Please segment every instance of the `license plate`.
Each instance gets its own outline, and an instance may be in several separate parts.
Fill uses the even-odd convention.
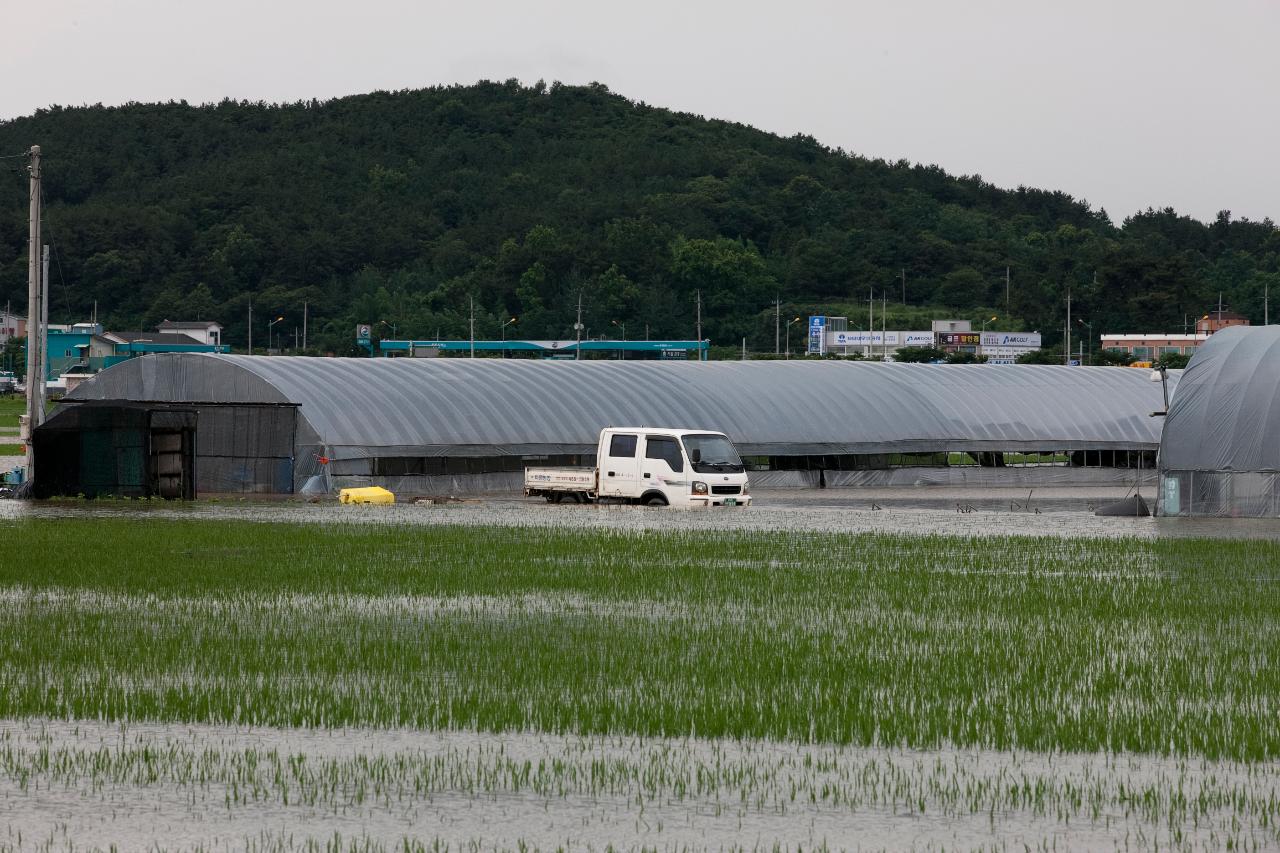
[[[736,506],[738,502],[736,498],[727,498],[723,501],[725,506]]]

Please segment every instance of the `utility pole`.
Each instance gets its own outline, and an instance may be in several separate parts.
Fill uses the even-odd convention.
[[[470,333],[470,358],[474,359],[475,353],[475,331],[474,296],[470,296],[470,319],[469,323]]]
[[[1220,290],[1219,296],[1217,313],[1218,315],[1218,327],[1220,331],[1222,327],[1222,313],[1223,309],[1222,302],[1222,293]]]
[[[40,364],[39,352],[44,346],[43,331],[40,326],[41,290],[41,272],[40,259],[42,254],[40,145],[33,145],[29,152],[29,257],[28,270],[29,276],[27,346],[26,360],[27,432],[23,437],[26,443],[26,478],[29,482],[34,476],[33,432],[44,406],[44,400],[37,396],[36,374]]]
[[[867,349],[867,357],[874,356],[874,287],[869,289],[869,308],[868,331],[869,335]]]
[[[580,289],[578,296],[576,321],[574,326],[576,335],[576,345],[574,357],[575,360],[580,360],[581,354],[581,345],[583,325],[582,322],[582,293]]]
[[[887,291],[882,291],[882,332],[881,361],[883,361],[887,355],[886,324],[887,306]]]
[[[248,354],[253,355],[252,326],[252,301],[250,296],[248,304]]]
[[[1068,284],[1067,291],[1067,308],[1065,330],[1064,361],[1064,366],[1069,366],[1070,362],[1070,345],[1071,339],[1070,335],[1071,327],[1071,289]]]
[[[1006,265],[1006,317],[1010,316],[1010,283],[1011,279],[1010,270],[1010,266]]]
[[[41,344],[37,351],[39,369],[37,374],[38,388],[38,399],[42,402],[38,408],[36,419],[33,423],[33,428],[42,424],[45,419],[45,407],[43,402],[46,398],[47,377],[49,368],[49,360],[47,340],[48,320],[48,291],[50,247],[46,243],[42,247],[42,272],[40,284],[41,298],[40,318]]]
[[[1264,326],[1269,324],[1269,281],[1264,282]]]
[[[901,268],[902,296],[902,300],[904,307],[906,304],[906,285],[905,268]]]
[[[780,354],[781,331],[780,322],[780,297],[776,295],[775,302],[775,356]]]
[[[308,303],[304,299],[304,311],[302,333],[302,348],[305,352],[307,348],[307,334],[308,312]]]
[[[701,293],[700,289],[696,291],[696,326],[698,346],[698,360],[702,362],[705,351],[702,346],[701,302]]]

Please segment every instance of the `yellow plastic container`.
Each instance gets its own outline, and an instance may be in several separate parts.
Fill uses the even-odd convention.
[[[393,493],[381,487],[345,488],[340,490],[340,502],[344,504],[381,504],[385,505],[394,504],[395,498]]]

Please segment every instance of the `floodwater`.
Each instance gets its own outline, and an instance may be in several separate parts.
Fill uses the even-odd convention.
[[[593,737],[460,731],[246,729],[226,726],[26,720],[0,722],[0,849],[322,849],[397,849],[404,838],[452,849],[794,849],[818,846],[869,849],[1062,849],[1274,847],[1280,840],[1275,811],[1280,792],[1280,763],[1243,764],[1134,755],[1024,753],[986,750],[867,748],[679,738]]]
[[[316,504],[292,500],[215,499],[184,503],[109,501],[0,501],[0,520],[30,518],[99,517],[201,518],[293,523],[568,527],[628,530],[777,530],[832,533],[881,532],[907,534],[929,533],[968,536],[1002,535],[1149,539],[1190,537],[1280,539],[1280,519],[1097,518],[1093,509],[1126,496],[1126,489],[1053,487],[1042,489],[907,487],[886,489],[839,488],[835,489],[757,492],[751,507],[682,510],[614,505],[549,505],[539,499],[493,495],[427,505],[345,506],[330,498]]]

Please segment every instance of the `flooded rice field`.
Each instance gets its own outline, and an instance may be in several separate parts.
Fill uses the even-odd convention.
[[[1280,763],[1254,764],[1145,756],[944,749],[881,749],[720,739],[563,736],[532,732],[508,733],[252,728],[183,724],[132,724],[29,719],[0,722],[0,844],[6,850],[121,849],[282,850],[448,850],[1001,849],[1265,849],[1279,845]]]
[[[1280,849],[1280,545],[1269,523],[1095,518],[1090,506],[1123,495],[1065,490],[1023,495],[910,490],[772,493],[751,509],[698,511],[540,503],[509,498],[389,507],[226,501],[179,505],[145,502],[0,503],[0,534],[19,558],[0,560],[0,850],[319,850]]]
[[[184,504],[143,501],[0,501],[0,519],[79,517],[154,517],[216,519],[325,524],[341,523],[411,525],[527,526],[627,530],[767,530],[842,533],[876,532],[913,534],[921,531],[962,536],[1017,536],[1156,538],[1251,538],[1280,540],[1280,519],[1200,519],[1104,518],[1093,516],[1094,509],[1132,493],[1124,488],[1047,488],[1041,489],[893,488],[757,492],[753,507],[698,510],[680,510],[612,505],[549,505],[541,500],[505,495],[487,495],[421,505],[401,503],[390,507],[343,506],[329,499],[317,503],[221,497]],[[1145,495],[1154,507],[1154,495]]]

